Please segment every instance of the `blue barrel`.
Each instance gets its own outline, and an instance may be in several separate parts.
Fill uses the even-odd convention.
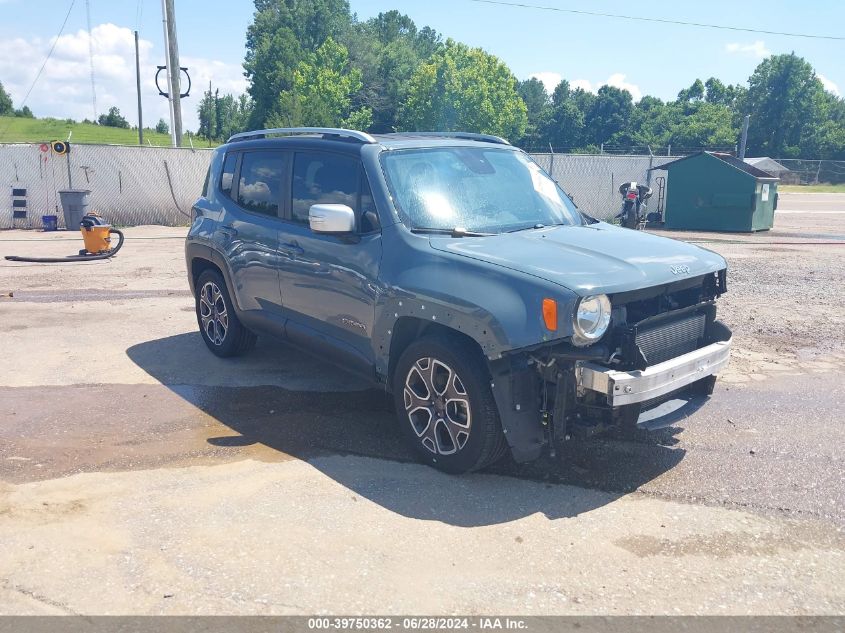
[[[43,231],[57,231],[58,227],[58,217],[55,215],[43,215],[42,217]]]

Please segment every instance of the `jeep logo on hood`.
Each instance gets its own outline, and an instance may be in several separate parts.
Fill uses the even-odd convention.
[[[686,265],[677,265],[670,267],[670,271],[675,275],[686,274],[690,274],[690,267]]]

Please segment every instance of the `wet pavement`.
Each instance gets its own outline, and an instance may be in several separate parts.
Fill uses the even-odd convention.
[[[414,461],[400,439],[391,403],[385,393],[376,390],[345,392],[293,391],[273,386],[233,387],[176,385],[91,385],[0,388],[0,479],[16,483],[54,478],[84,472],[129,470],[216,463],[249,458],[263,461],[306,460],[325,455],[355,455],[405,462]],[[822,375],[784,378],[746,386],[720,386],[709,401],[683,404],[679,410],[648,424],[661,427],[629,441],[607,436],[568,441],[555,459],[547,457],[530,464],[516,464],[508,460],[489,468],[490,473],[617,493],[639,492],[663,498],[829,520],[845,525],[845,426],[833,423],[830,412],[845,409],[840,376]]]

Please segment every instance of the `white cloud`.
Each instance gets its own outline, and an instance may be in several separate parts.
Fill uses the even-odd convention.
[[[93,115],[87,30],[80,30],[75,33],[63,35],[56,42],[55,49],[27,102],[37,117],[50,116],[59,118],[92,119]],[[135,83],[134,34],[130,29],[109,23],[95,26],[92,30],[98,116],[116,105],[131,124],[137,124],[137,101]],[[200,99],[210,80],[223,93],[242,94],[247,88],[241,65],[182,54],[180,64],[188,67],[193,81],[191,96],[182,102],[184,128],[196,130],[198,126],[196,111]],[[16,38],[0,41],[0,76],[18,108],[53,40]],[[169,121],[167,100],[159,95],[154,80],[157,65],[164,63],[161,47],[148,40],[141,39],[139,45],[145,127],[153,127],[160,117]],[[164,72],[160,78],[164,86]]]
[[[816,74],[816,75],[823,85],[825,90],[833,94],[837,97],[841,95],[840,91],[836,83],[819,73]]]
[[[642,92],[639,87],[635,84],[625,81],[627,75],[620,73],[613,73],[604,84],[628,91],[632,95],[634,102],[639,101],[642,97]]]
[[[585,79],[578,79],[571,82],[570,85],[571,89],[575,90],[580,88],[586,92],[597,92],[590,81]]]
[[[742,54],[749,55],[753,57],[762,58],[770,56],[772,52],[766,48],[764,41],[758,40],[750,44],[732,43],[725,44],[725,51],[734,54]]]
[[[592,82],[586,79],[577,79],[570,82],[570,87],[574,90],[579,88],[587,92],[596,93],[601,86],[607,85],[626,90],[632,95],[634,101],[639,101],[642,97],[642,92],[638,85],[626,81],[627,74],[619,73],[613,73],[604,82]]]
[[[563,78],[561,74],[547,71],[530,74],[530,78],[535,78],[543,83],[547,93],[552,94],[557,86]]]

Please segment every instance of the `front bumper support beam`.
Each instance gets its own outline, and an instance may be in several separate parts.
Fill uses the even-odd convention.
[[[595,363],[584,363],[576,367],[577,387],[598,392],[606,396],[608,406],[615,407],[639,403],[659,397],[680,389],[692,383],[717,373],[728,364],[731,344],[731,337],[726,340],[718,341],[696,350],[642,370],[628,371],[617,371]]]

